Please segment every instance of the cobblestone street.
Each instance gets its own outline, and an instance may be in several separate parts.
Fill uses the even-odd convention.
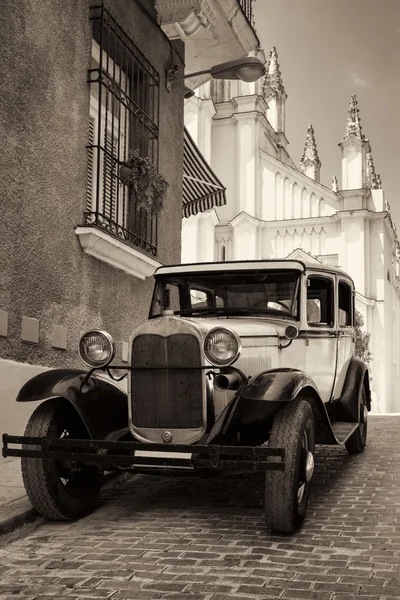
[[[400,598],[400,529],[398,522],[400,507],[400,417],[371,417],[369,424],[369,445],[362,456],[349,456],[344,449],[325,447],[317,450],[316,472],[307,519],[301,531],[295,536],[270,535],[264,530],[262,477],[257,475],[244,478],[220,477],[209,479],[138,477],[115,492],[107,492],[101,507],[92,515],[76,523],[45,523],[28,535],[7,545],[0,546],[0,599],[19,598],[26,600],[65,597],[69,598],[158,599],[240,600],[260,598],[343,600],[350,598],[377,600]]]

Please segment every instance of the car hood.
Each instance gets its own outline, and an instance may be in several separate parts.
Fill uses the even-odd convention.
[[[253,337],[276,336],[282,336],[287,326],[293,322],[281,320],[277,320],[273,322],[269,319],[250,317],[240,317],[214,318],[186,318],[186,320],[196,325],[205,333],[215,327],[225,327],[234,331],[241,337]]]

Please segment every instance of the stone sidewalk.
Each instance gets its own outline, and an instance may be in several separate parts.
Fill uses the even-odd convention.
[[[20,467],[20,459],[16,458],[0,458],[0,507],[10,502],[23,498],[25,494]]]
[[[39,517],[27,498],[23,484],[20,465],[20,459],[16,458],[4,458],[0,456],[0,535],[7,533],[22,525],[37,520]]]

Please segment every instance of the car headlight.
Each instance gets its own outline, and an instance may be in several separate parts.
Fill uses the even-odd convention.
[[[96,367],[101,368],[109,364],[114,357],[115,353],[115,345],[112,336],[104,331],[96,330],[92,330],[85,333],[81,338],[79,344],[79,354],[84,363],[90,367]]]
[[[204,340],[203,348],[205,356],[213,366],[228,366],[235,362],[240,355],[241,351],[241,342],[239,337],[232,331],[223,327],[216,327],[209,331]]]

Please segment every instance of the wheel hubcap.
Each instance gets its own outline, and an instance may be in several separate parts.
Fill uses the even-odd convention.
[[[303,436],[302,443],[302,461],[300,475],[300,484],[298,490],[297,496],[298,504],[300,505],[303,499],[306,490],[306,486],[312,478],[314,471],[314,458],[313,454],[309,449],[309,442],[307,432],[305,431]]]
[[[364,405],[363,408],[363,423],[364,425],[367,421],[368,415],[368,411],[367,406]]]
[[[310,481],[313,475],[314,471],[314,458],[313,454],[309,451],[307,451],[306,463],[305,470],[305,474],[306,482]]]

